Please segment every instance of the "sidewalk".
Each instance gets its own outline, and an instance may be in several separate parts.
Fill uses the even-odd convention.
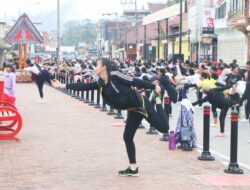
[[[49,87],[45,86],[46,103],[42,104],[35,103],[38,93],[34,84],[17,84],[17,105],[23,117],[24,124],[23,129],[18,136],[21,140],[21,143],[0,141],[0,148],[1,153],[0,160],[1,165],[0,170],[0,190],[96,190],[100,189],[105,190],[161,190],[165,189],[174,190],[222,190],[229,190],[233,189],[242,190],[250,190],[250,176],[246,175],[238,176],[227,175],[222,171],[227,167],[218,161],[212,162],[202,162],[197,160],[199,153],[196,151],[190,152],[174,151],[170,152],[166,143],[159,141],[159,136],[150,136],[145,134],[146,130],[140,129],[136,132],[135,140],[137,151],[137,160],[140,167],[140,177],[134,178],[117,176],[117,170],[124,169],[128,166],[128,159],[126,153],[125,146],[122,137],[124,127],[111,127],[110,123],[118,123],[116,120],[102,112],[57,91]]]

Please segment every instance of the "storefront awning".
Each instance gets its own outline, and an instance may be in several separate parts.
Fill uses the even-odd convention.
[[[176,5],[171,6],[156,12],[144,17],[143,20],[143,25],[146,25],[169,18],[170,18],[174,16],[179,15],[180,11],[180,4],[176,4]],[[185,11],[185,2],[183,2],[183,14]]]

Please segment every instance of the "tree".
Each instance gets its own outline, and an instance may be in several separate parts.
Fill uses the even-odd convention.
[[[93,43],[96,39],[96,23],[90,20],[91,19],[87,19],[82,21],[74,20],[68,21],[64,26],[65,29],[64,30],[62,33],[61,43],[62,45],[73,46],[78,46],[79,41],[80,42]]]

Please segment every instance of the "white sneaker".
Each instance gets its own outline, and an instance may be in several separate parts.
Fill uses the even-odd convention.
[[[198,105],[194,107],[197,108],[199,109],[203,107]]]
[[[241,119],[240,122],[249,122],[249,120],[247,119]]]
[[[41,99],[37,100],[37,103],[44,103],[45,102],[44,99]]]
[[[210,127],[218,127],[220,125],[216,124],[212,123],[211,125],[210,123]]]
[[[225,137],[225,134],[220,132],[219,133],[214,136],[216,137]]]

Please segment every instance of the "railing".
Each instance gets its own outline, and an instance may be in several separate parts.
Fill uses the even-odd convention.
[[[245,9],[232,10],[228,12],[228,18],[229,20],[235,18],[242,17],[240,18],[248,17],[250,16],[249,13],[249,8],[243,8]]]

